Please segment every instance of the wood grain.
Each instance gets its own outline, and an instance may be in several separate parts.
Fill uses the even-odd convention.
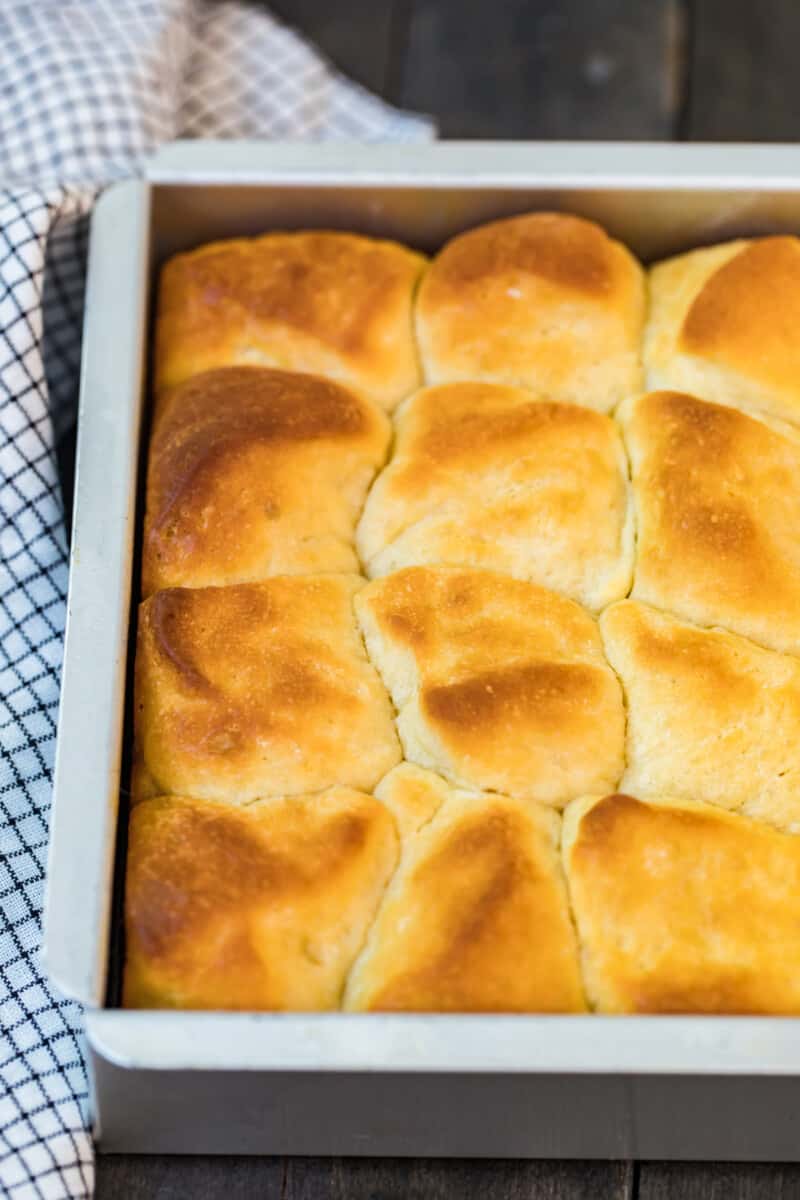
[[[472,1196],[492,1200],[633,1200],[633,1168],[631,1163],[526,1161],[379,1159],[286,1159],[246,1157],[113,1156],[98,1157],[96,1200],[222,1200],[463,1200]]]
[[[684,5],[677,0],[538,0],[409,0],[407,55],[397,102],[434,114],[439,120],[443,137],[660,139],[672,137],[680,105],[683,64],[681,53]]]
[[[483,1200],[628,1200],[633,1196],[633,1167],[627,1163],[524,1161],[454,1160],[289,1159],[284,1200],[468,1200],[473,1197]]]
[[[686,135],[693,140],[752,141],[797,141],[800,125],[800,73],[797,67],[797,48],[800,43],[800,4],[795,0],[701,0],[693,5],[689,93],[686,108]]]
[[[639,1168],[638,1200],[795,1200],[800,1194],[800,1166],[792,1164],[748,1164],[642,1163]]]
[[[103,1155],[97,1157],[95,1200],[283,1200],[286,1170],[285,1161],[279,1158],[140,1155]]]

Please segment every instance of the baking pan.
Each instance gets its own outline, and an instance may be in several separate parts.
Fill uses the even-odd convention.
[[[101,1151],[161,1152],[694,1158],[800,1160],[800,1020],[788,1018],[259,1014],[122,1011],[119,1007],[119,886],[114,863],[123,859],[127,803],[121,800],[140,464],[140,446],[153,276],[165,256],[214,238],[309,225],[391,236],[430,251],[464,228],[501,215],[543,208],[568,210],[596,219],[645,259],[744,234],[800,231],[800,150],[790,146],[455,143],[416,147],[313,146],[194,142],[173,144],[157,157],[146,179],[114,186],[101,198],[93,216],[80,405],[71,572],[45,920],[44,956],[49,974],[62,992],[85,1005],[93,1084],[94,1118]]]

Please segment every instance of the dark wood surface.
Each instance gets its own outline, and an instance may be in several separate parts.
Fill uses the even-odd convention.
[[[363,1200],[535,1200],[631,1200],[634,1194],[634,1165],[627,1163],[490,1161],[486,1160],[314,1159],[221,1158],[148,1156],[110,1156],[99,1159],[97,1200],[211,1200]]]
[[[796,141],[800,135],[800,73],[797,62],[797,48],[800,43],[800,4],[795,0],[695,0],[687,77],[690,83],[686,108],[686,134],[693,140],[742,141]]]
[[[411,4],[404,57],[396,97],[400,103],[437,114],[442,136],[496,138],[585,137],[670,138],[673,128],[681,62],[678,48],[683,10],[676,0],[543,0],[501,0],[495,4],[481,0],[428,0]]]
[[[344,72],[398,104],[434,114],[443,136],[493,138],[795,140],[800,132],[800,0],[272,0],[271,9],[312,37]],[[122,1157],[98,1158],[98,1200],[420,1200],[760,1200],[790,1200],[800,1196],[800,1167],[764,1165],[383,1160]]]
[[[800,1167],[793,1165],[648,1163],[639,1165],[638,1176],[637,1200],[796,1200],[800,1195]]]

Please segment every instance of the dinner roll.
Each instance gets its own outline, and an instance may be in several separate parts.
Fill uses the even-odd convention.
[[[356,595],[356,611],[370,653],[399,711],[398,728],[407,759],[440,772],[452,782],[470,788],[494,790],[556,806],[585,791],[616,786],[623,769],[624,715],[620,683],[605,661],[596,623],[577,604],[544,589],[495,572],[442,567],[415,567],[378,579]]]
[[[599,1011],[609,1013],[797,1014],[800,1010],[800,839],[738,815],[687,800],[668,798],[641,800],[624,794],[578,800],[564,813],[563,852],[571,900],[578,931],[588,998]]]
[[[142,572],[144,595],[164,587],[217,585],[250,581],[273,575],[359,571],[352,535],[369,484],[385,457],[391,432],[387,416],[373,404],[341,386],[317,376],[253,367],[228,367],[196,375],[172,390],[157,416],[150,447]]]
[[[245,808],[180,797],[159,797],[140,804],[131,813],[125,902],[126,954],[123,1000],[127,1007],[173,1007],[189,1009],[312,1010],[337,1008],[347,972],[362,943],[397,858],[397,838],[390,812],[374,798],[340,786],[318,795],[260,801]]]
[[[397,243],[346,233],[318,231],[268,234],[258,238],[215,242],[172,258],[162,269],[156,331],[156,386],[159,390],[175,385],[199,372],[225,365],[261,365],[321,374],[367,394],[383,408],[389,409],[418,385],[419,371],[412,325],[412,296],[425,262],[424,257]]]
[[[795,422],[800,421],[800,274],[800,238],[783,236],[749,240],[739,240],[685,254],[656,265],[650,273],[651,311],[644,340],[648,387],[682,389],[719,403],[736,406]]]
[[[352,597],[364,581],[351,575],[277,577],[266,582],[218,588],[164,590],[140,606],[136,669],[135,749],[139,762],[134,785],[138,796],[167,793],[241,803],[264,797],[307,793],[338,784],[369,789],[401,758],[389,700],[365,654],[352,612]]]
[[[403,404],[396,417],[397,437],[393,459],[371,489],[358,530],[356,543],[369,575],[381,575],[405,566],[436,563],[493,568],[547,586],[596,609],[627,594],[632,574],[633,524],[628,498],[627,462],[618,429],[609,417],[582,407],[548,402],[525,390],[491,384],[459,383],[423,389]]]
[[[365,947],[348,980],[343,1006],[350,1010],[456,1012],[575,1012],[584,1008],[577,951],[558,854],[559,818],[552,811],[503,796],[456,791],[436,776],[404,763],[383,780],[376,793],[396,815],[402,838],[401,863],[388,888]]]
[[[645,293],[643,269],[624,246],[610,239],[598,225],[578,217],[555,213],[534,213],[488,223],[452,239],[436,257],[421,283],[416,310],[416,325],[426,383],[442,383],[470,379],[531,387],[555,401],[571,402],[607,412],[623,397],[642,388],[640,342],[645,312]]]
[[[738,411],[674,392],[656,392],[625,402],[619,411],[630,456],[637,516],[637,545],[633,597],[702,625],[721,625],[774,649],[800,652],[800,436],[787,426],[776,428]]]
[[[668,794],[736,809],[778,824],[800,828],[800,660],[757,647],[751,641],[721,629],[701,629],[635,602],[624,601],[607,609],[599,621],[608,660],[621,678],[627,700],[627,766],[620,787],[637,795]]]

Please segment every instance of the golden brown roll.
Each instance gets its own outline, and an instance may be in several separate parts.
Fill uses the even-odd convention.
[[[156,385],[159,390],[179,383],[198,372],[225,365],[262,365],[321,374],[365,393],[388,410],[418,385],[419,371],[412,327],[412,296],[426,260],[422,256],[399,244],[346,233],[316,231],[268,234],[258,238],[216,242],[170,259],[161,274],[156,335]]]
[[[356,596],[356,611],[370,653],[399,711],[398,728],[407,759],[438,771],[456,784],[558,805],[583,792],[616,786],[623,769],[624,715],[620,685],[606,662],[596,623],[577,604],[543,588],[494,572],[442,567],[415,567],[375,580]]]
[[[559,818],[551,811],[502,796],[455,791],[436,776],[404,763],[383,780],[376,793],[395,814],[403,842],[400,866],[389,885],[367,943],[348,980],[343,1007],[353,1010],[453,1012],[576,1012],[584,1008],[577,951],[558,854]]]
[[[565,810],[563,832],[564,864],[580,942],[588,1000],[603,1013],[641,1013],[791,1014],[800,1012],[800,839],[749,819],[691,801],[666,798],[645,802],[623,794],[576,801]]]
[[[619,411],[631,460],[637,519],[637,552],[632,597],[704,625],[720,625],[781,651],[800,652],[800,436],[786,426],[779,429],[732,409],[679,393],[657,392],[624,403]]]
[[[552,213],[535,213],[485,224],[456,237],[436,256],[420,287],[416,311],[416,324],[425,379],[431,384],[470,379],[530,387],[552,400],[576,403],[608,412],[619,400],[643,387],[639,348],[645,312],[644,272],[625,246],[610,239],[600,227],[579,217]]]
[[[781,825],[800,828],[800,660],[757,647],[751,641],[721,629],[701,629],[634,602],[624,601],[607,609],[599,621],[608,660],[620,677],[627,699],[627,763],[620,787],[639,796],[668,794],[718,805]]]
[[[390,435],[389,421],[381,410],[355,393],[318,376],[252,367],[227,367],[197,375],[172,390],[157,416],[150,448],[142,571],[144,595],[163,587],[220,585],[262,579],[271,575],[358,571],[359,565],[353,544],[354,527],[372,478],[385,457]]]
[[[800,340],[796,334],[800,323],[800,238],[782,236],[732,242],[688,253],[656,265],[650,273],[651,311],[645,337],[645,362],[649,388],[673,388],[692,392],[707,399],[796,422],[800,421]]]
[[[242,808],[193,799],[161,796],[138,805],[131,814],[126,889],[126,960],[123,1003],[128,1007],[173,1007],[190,1009],[313,1010],[337,1008],[347,971],[360,947],[397,859],[397,839],[391,815],[377,800],[346,788],[335,788],[316,796],[273,799]]]
[[[263,583],[204,589],[170,589],[155,594],[140,606],[136,667],[135,743],[139,762],[134,785],[138,796],[168,793],[240,803],[263,797],[307,793],[338,784],[369,789],[401,758],[389,700],[365,654],[352,611],[352,596],[364,582],[355,576],[278,577]]]
[[[628,499],[627,462],[618,429],[609,417],[579,406],[545,402],[526,390],[489,384],[460,383],[424,389],[404,403],[397,415],[397,439],[393,459],[371,490],[357,533],[357,547],[370,575],[381,575],[405,566],[436,563],[492,568],[547,586],[597,609],[628,593],[633,557],[633,521]]]

